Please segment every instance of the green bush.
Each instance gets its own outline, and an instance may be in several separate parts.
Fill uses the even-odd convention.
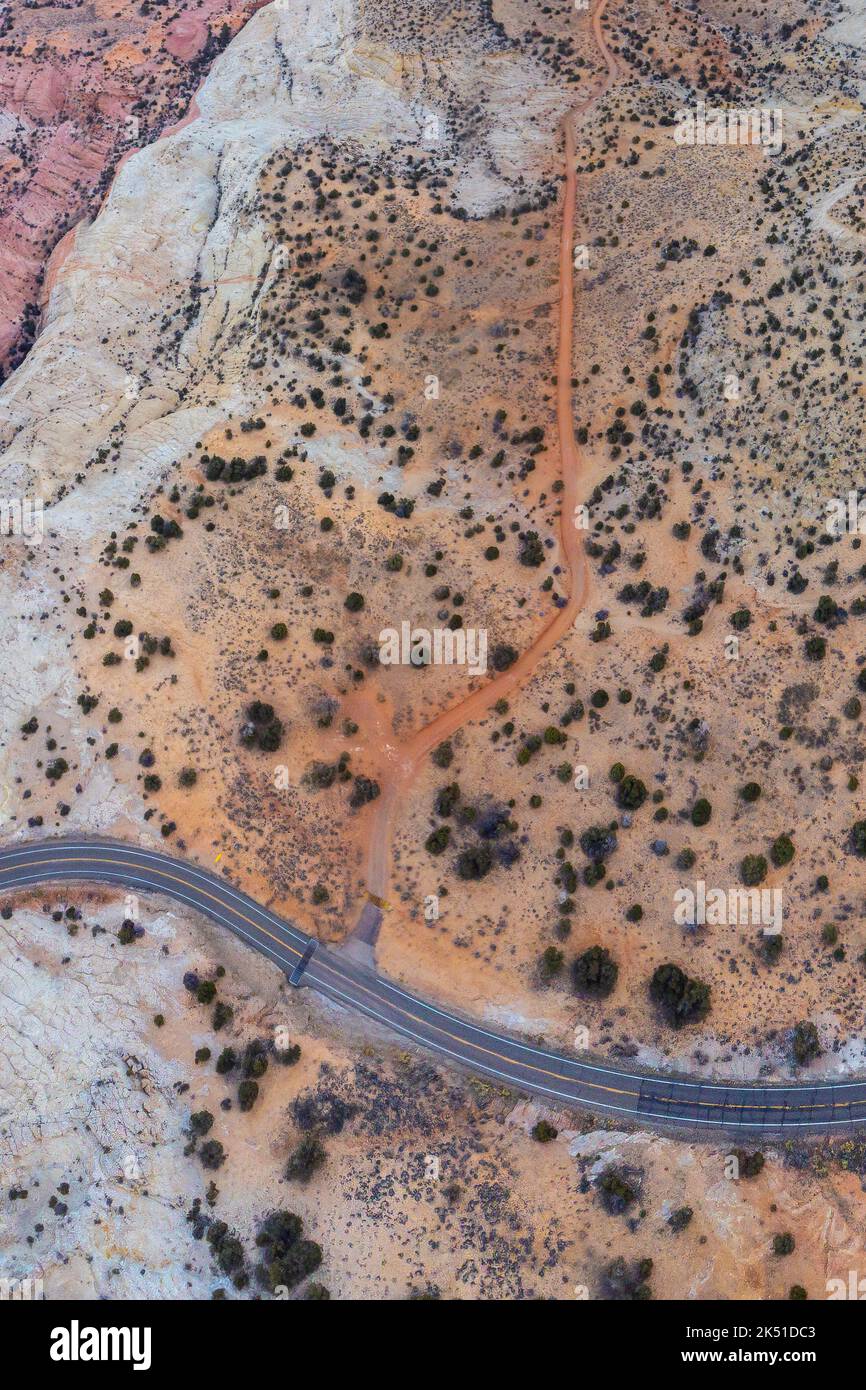
[[[233,1010],[231,1006],[220,1000],[215,1004],[212,1019],[212,1025],[215,1031],[220,1031],[233,1017]]]
[[[291,1289],[319,1267],[322,1259],[321,1247],[315,1242],[302,1239],[303,1223],[295,1213],[283,1210],[271,1212],[262,1224],[255,1243],[263,1250],[263,1260],[256,1270],[257,1278],[272,1293],[279,1287]],[[312,1298],[328,1297],[326,1289],[317,1294],[312,1290],[323,1287],[310,1284],[306,1296]]]
[[[611,1165],[603,1171],[596,1180],[596,1187],[603,1205],[608,1212],[615,1215],[622,1213],[637,1200],[638,1193],[631,1174]]]
[[[742,882],[749,887],[757,886],[765,880],[768,870],[767,859],[762,855],[746,855],[741,862],[740,871]]]
[[[627,774],[618,782],[616,797],[617,805],[622,809],[631,811],[639,809],[647,798],[647,788],[641,780],[632,774]]]
[[[285,1171],[286,1180],[306,1182],[325,1161],[326,1157],[326,1151],[320,1140],[314,1135],[304,1135],[289,1157]]]
[[[541,1119],[536,1124],[531,1131],[532,1138],[539,1142],[544,1143],[554,1140],[558,1134],[558,1130],[545,1119]]]
[[[862,857],[866,856],[866,820],[860,820],[852,826],[850,834],[851,844],[854,852],[858,855]]]
[[[479,880],[485,877],[492,867],[493,857],[490,847],[484,842],[476,846],[465,849],[458,857],[455,864],[455,869],[459,878],[468,881]]]
[[[668,1219],[668,1224],[675,1233],[678,1233],[685,1229],[692,1221],[694,1213],[692,1207],[684,1206],[673,1211]]]
[[[211,1170],[217,1169],[224,1163],[226,1156],[224,1148],[220,1141],[214,1139],[210,1139],[198,1148],[198,1157],[204,1168]]]
[[[738,1164],[738,1173],[741,1178],[752,1179],[758,1176],[762,1171],[765,1165],[765,1159],[762,1151],[754,1151],[750,1153],[742,1149],[738,1149],[733,1152]]]
[[[259,1094],[259,1087],[257,1082],[252,1079],[245,1079],[240,1084],[238,1088],[238,1099],[239,1107],[242,1112],[247,1112],[251,1110]]]
[[[816,1026],[810,1021],[801,1021],[794,1028],[792,1038],[792,1052],[795,1063],[802,1066],[808,1065],[811,1061],[821,1055],[821,1048]]]
[[[453,760],[454,755],[453,748],[450,742],[446,740],[435,748],[431,754],[431,758],[435,765],[443,769],[447,769]]]
[[[432,855],[438,855],[444,852],[449,843],[451,834],[451,828],[447,825],[441,825],[428,836],[425,842],[425,849]]]
[[[710,987],[697,979],[690,979],[681,968],[670,962],[656,968],[650,982],[650,996],[660,1006],[669,1024],[675,1028],[702,1020],[710,1010]]]
[[[783,938],[780,932],[761,936],[761,953],[764,960],[768,965],[773,965],[777,963],[781,955],[783,948]]]
[[[795,847],[790,837],[783,833],[773,843],[770,850],[770,857],[775,867],[783,867],[793,860],[795,853]]]
[[[564,961],[564,953],[558,948],[550,944],[542,953],[540,964],[541,974],[546,978],[551,978],[561,971]]]
[[[575,990],[599,998],[607,997],[614,989],[618,976],[618,966],[608,950],[595,944],[577,957],[572,966],[572,976]]]

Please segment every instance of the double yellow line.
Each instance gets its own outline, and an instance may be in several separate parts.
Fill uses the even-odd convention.
[[[529,1062],[521,1061],[448,1030],[387,1000],[352,976],[345,976],[320,954],[316,962],[345,983],[350,982],[358,990],[368,995],[397,1015],[460,1045],[511,1066],[516,1066],[553,1080],[604,1092],[613,1095],[639,1098],[642,1091],[619,1088],[553,1071]],[[129,867],[187,887],[232,913],[286,951],[300,958],[303,953],[274,935],[230,903],[187,879],[164,870],[130,861],[113,858],[67,856],[48,860],[22,861],[8,867],[0,867],[0,874],[12,873],[28,867],[42,867],[66,864],[106,864],[119,867]],[[649,1096],[647,1100],[661,1103],[740,1112],[744,1110],[812,1110],[813,1104],[803,1105],[734,1103],[729,1106],[725,1101]],[[827,1107],[845,1109],[866,1104],[866,1098],[838,1104],[834,1100],[820,1103]],[[574,1097],[574,1103],[580,1104],[580,1097]]]

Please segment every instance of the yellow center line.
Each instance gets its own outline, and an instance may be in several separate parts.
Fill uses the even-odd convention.
[[[538,1073],[549,1078],[572,1084],[576,1082],[580,1085],[620,1095],[640,1097],[640,1091],[624,1090],[552,1071],[528,1062],[522,1062],[479,1044],[467,1038],[451,1033],[440,1025],[418,1016],[396,1005],[391,1005],[389,1000],[389,1005],[395,1012],[412,1021],[428,1028],[432,1028],[450,1040],[462,1043],[497,1060],[519,1066]],[[796,1109],[813,1109],[815,1106],[757,1105],[734,1103],[730,1108],[739,1110]],[[723,1101],[696,1100],[675,1098],[677,1104],[723,1109],[728,1108]],[[342,980],[346,980],[324,957],[320,956],[316,959],[318,964],[332,970]],[[358,988],[378,999],[378,995],[352,977],[352,983]],[[671,1104],[671,1097],[648,1096],[647,1100],[664,1100]],[[866,1105],[866,1100],[856,1100],[849,1104]],[[847,1108],[849,1102],[843,1102],[838,1108]],[[647,1077],[648,1082],[654,1082],[657,1078]],[[831,1105],[837,1109],[835,1099]],[[818,1104],[830,1105],[831,1101]]]
[[[147,865],[143,866],[133,861],[125,861],[114,858],[78,857],[68,857],[45,860],[20,862],[8,868],[0,868],[0,873],[6,873],[27,867],[43,867],[47,864],[52,866],[67,863],[102,863],[134,868],[139,872],[151,873],[167,880],[179,883],[216,903],[256,929],[282,948],[299,957],[302,953],[268,931],[260,924],[247,916],[231,904],[199,887],[193,882],[184,878]]]
[[[492,1049],[486,1048],[468,1039],[452,1033],[440,1025],[418,1016],[392,1003],[388,1000],[388,1007],[398,1014],[429,1029],[431,1028],[450,1040],[467,1045],[498,1060],[515,1065],[515,1060]],[[592,1082],[584,1082],[577,1078],[564,1076],[529,1063],[520,1062],[516,1064],[546,1076],[573,1084],[577,1079],[582,1084],[618,1095],[638,1096],[640,1092],[619,1089]],[[379,995],[350,976],[352,985],[379,1000]],[[342,980],[346,979],[322,956],[317,958],[318,964],[332,970]]]
[[[357,989],[386,1005],[395,1014],[458,1043],[505,1063],[518,1066],[555,1080],[617,1095],[639,1097],[640,1091],[618,1088],[549,1070],[532,1063],[520,1061],[454,1033],[383,998],[351,976],[343,974],[323,956],[318,956],[318,963],[336,975],[344,984],[349,982]],[[53,866],[67,863],[102,864],[132,868],[180,884],[209,899],[253,927],[283,949],[300,958],[302,953],[268,931],[259,923],[248,917],[231,904],[182,877],[160,869],[130,861],[108,858],[66,856],[50,860],[22,861],[8,867],[0,867],[0,874],[14,872],[23,868]],[[822,1101],[806,1105],[766,1104],[762,1105],[734,1102],[729,1108],[723,1100],[707,1100],[650,1096],[649,1100],[711,1109],[760,1110],[812,1110],[816,1105],[843,1109],[866,1104],[866,1099],[841,1102]],[[648,1083],[665,1084],[649,1076]]]

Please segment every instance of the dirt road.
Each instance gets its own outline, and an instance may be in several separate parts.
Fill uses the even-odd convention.
[[[593,33],[607,65],[607,76],[601,88],[586,102],[574,108],[563,124],[565,175],[559,269],[559,319],[557,357],[557,418],[562,483],[560,521],[560,545],[569,583],[569,594],[564,606],[555,612],[531,645],[510,668],[409,736],[399,747],[398,756],[389,769],[371,822],[366,874],[368,891],[380,898],[386,897],[395,816],[423,759],[437,745],[473,719],[483,716],[498,699],[506,696],[531,676],[545,656],[560,641],[588,600],[589,576],[583,544],[583,533],[573,524],[582,459],[574,436],[571,383],[574,321],[574,234],[576,182],[573,120],[596,105],[620,71],[616,59],[605,44],[601,23],[607,0],[602,0],[592,15]]]

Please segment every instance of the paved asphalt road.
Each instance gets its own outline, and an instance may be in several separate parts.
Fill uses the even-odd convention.
[[[579,1061],[483,1028],[466,1019],[432,1005],[334,951],[318,945],[309,957],[301,980],[341,1007],[355,1009],[425,1048],[493,1081],[559,1104],[587,1109],[598,1114],[699,1132],[712,1128],[753,1136],[755,1132],[818,1132],[856,1125],[866,1116],[866,1081],[764,1087],[682,1081]],[[117,842],[69,837],[20,845],[0,851],[0,890],[75,880],[108,883],[167,896],[199,910],[261,952],[290,976],[313,940],[212,872],[166,854]]]

